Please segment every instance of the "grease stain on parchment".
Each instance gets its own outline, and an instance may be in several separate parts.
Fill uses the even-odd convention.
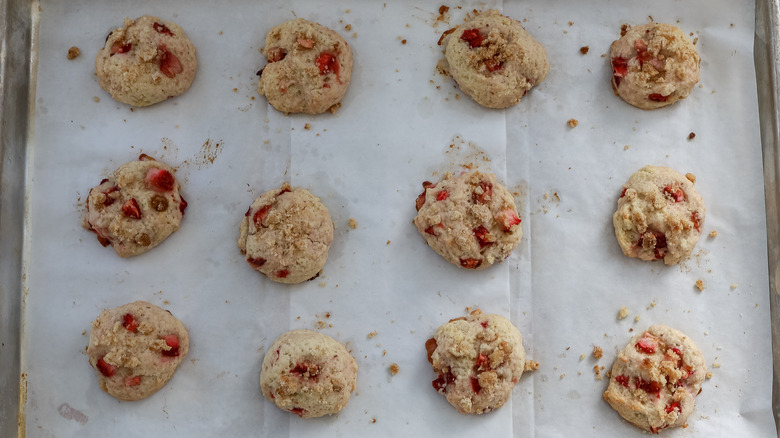
[[[68,420],[72,420],[77,422],[82,425],[86,424],[88,420],[88,417],[80,411],[72,407],[66,403],[62,403],[58,408],[58,413],[64,418]]]

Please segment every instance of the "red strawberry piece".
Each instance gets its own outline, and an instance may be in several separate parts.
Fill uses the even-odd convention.
[[[284,186],[277,195],[278,196],[280,196],[285,193],[290,192],[291,192],[291,190],[288,186]]]
[[[123,327],[130,331],[134,333],[137,332],[139,324],[132,314],[128,313],[124,315],[123,316],[123,321],[122,323]]]
[[[520,224],[521,220],[518,216],[514,209],[507,207],[502,210],[497,220],[502,227],[503,231],[510,231],[512,226]]]
[[[682,202],[685,198],[683,190],[678,187],[667,186],[663,188],[663,193],[668,196],[676,202]]]
[[[277,271],[276,276],[279,278],[285,278],[289,275],[289,271],[282,269],[284,270],[281,270]]]
[[[153,28],[159,33],[166,34],[172,37],[174,36],[174,35],[168,27],[163,24],[156,22],[153,24]]]
[[[259,258],[247,259],[247,262],[254,268],[258,268],[262,266],[266,263],[266,259],[265,259],[261,257],[257,257]]]
[[[476,190],[473,192],[472,199],[474,203],[484,204],[488,202],[492,195],[492,183],[487,182],[485,181],[481,181],[478,186],[481,188],[481,194]]]
[[[668,97],[658,93],[653,93],[648,96],[649,99],[656,102],[666,102]]]
[[[311,49],[313,46],[313,41],[310,39],[305,39],[299,38],[298,37],[297,42],[300,46],[304,48]]]
[[[268,49],[267,54],[267,59],[269,63],[278,62],[286,57],[286,52],[283,48],[279,47]]]
[[[103,357],[100,357],[97,362],[96,365],[99,371],[106,377],[111,377],[116,373],[117,367],[105,361]]]
[[[107,178],[105,178],[101,180],[99,184],[100,185],[104,184],[104,183],[109,181],[109,179]]]
[[[651,433],[656,434],[658,434],[659,430],[659,429],[653,426],[650,426]]]
[[[290,374],[296,374],[301,377],[308,373],[308,377],[311,378],[316,377],[319,373],[319,367],[315,364],[311,364],[307,362],[302,362],[297,364],[294,368],[290,370]]]
[[[141,377],[142,376],[138,375],[137,376],[127,377],[125,379],[125,386],[127,387],[131,387],[140,385],[141,381]]]
[[[480,353],[477,358],[476,361],[476,366],[477,370],[483,371],[491,369],[490,368],[490,360],[487,355]]]
[[[657,344],[654,339],[648,336],[645,336],[638,341],[635,345],[637,350],[646,354],[654,354],[656,350]]]
[[[650,394],[656,394],[660,398],[661,385],[653,380],[648,381],[637,377],[636,382],[637,388],[638,388]]]
[[[637,39],[634,44],[637,51],[637,58],[640,63],[640,69],[645,62],[652,61],[653,57],[647,50],[647,46],[644,40],[640,39]]]
[[[626,193],[627,188],[623,188],[621,193],[620,198],[624,197]]]
[[[171,348],[167,350],[162,350],[161,353],[163,356],[172,357],[179,357],[179,343],[178,336],[174,334],[169,334],[162,337],[164,338],[166,345]]]
[[[488,321],[483,321],[480,323],[483,328],[487,328],[488,326]]]
[[[146,179],[155,190],[164,192],[173,190],[175,183],[175,179],[171,173],[165,169],[151,168],[147,172]]]
[[[264,218],[268,213],[268,212],[272,207],[271,203],[262,207],[254,214],[253,219],[254,223],[257,228],[259,228],[262,226],[262,222]]]
[[[182,215],[184,214],[186,207],[187,209],[188,204],[183,197],[180,196],[180,199],[179,210]]]
[[[629,378],[625,375],[619,375],[615,377],[615,380],[621,385],[625,387],[628,387],[629,383]]]
[[[621,78],[627,76],[627,62],[625,58],[620,57],[612,58],[612,66],[615,78]]]
[[[470,381],[472,388],[472,389],[475,394],[479,394],[482,388],[477,378],[472,376],[471,378],[470,376]]]
[[[441,391],[444,390],[445,392],[448,385],[455,382],[456,378],[453,374],[448,373],[440,373],[437,379],[435,379],[432,383],[433,388],[437,391]]]
[[[485,226],[480,225],[479,227],[473,229],[474,234],[481,248],[495,243],[491,238],[489,230]]]
[[[154,158],[144,153],[141,153],[139,156],[139,161],[156,161]]]
[[[666,413],[670,413],[676,409],[681,412],[681,407],[679,401],[674,401],[674,402],[668,405],[667,405],[665,409]]]
[[[481,264],[482,260],[471,258],[466,258],[464,259],[460,259],[460,262],[461,266],[467,269],[474,269],[478,268]]]
[[[109,191],[104,192],[106,196],[103,205],[105,206],[109,206],[113,204],[116,200],[116,198],[108,196],[109,194],[119,190],[119,189],[118,185],[115,185],[108,190]]]
[[[481,46],[484,39],[484,36],[480,33],[478,29],[466,29],[461,35],[460,39],[467,42],[470,48],[473,48]]]
[[[323,86],[323,88],[330,88],[330,84],[328,83],[324,83]]]
[[[693,223],[695,229],[699,232],[701,232],[700,226],[700,222],[699,213],[697,212],[693,212],[691,216],[691,220]]]
[[[424,230],[425,232],[426,233],[434,236],[438,236],[436,235],[434,227],[440,228],[444,228],[443,224],[441,223],[438,224],[433,226],[431,226],[429,227]]]
[[[499,70],[503,68],[503,62],[500,62],[492,58],[491,58],[484,61],[486,68],[489,72],[494,72]]]
[[[275,399],[275,397],[273,393],[274,392],[269,392],[269,397],[270,395],[271,399]]]
[[[422,184],[422,185],[424,189],[422,193],[417,197],[416,202],[416,210],[419,211],[421,207],[425,204],[426,193],[427,189],[435,187],[437,185],[425,180]]]
[[[449,192],[445,189],[438,193],[436,199],[438,201],[442,201],[448,199],[449,195]]]
[[[183,69],[179,60],[174,54],[167,49],[166,45],[163,44],[158,47],[158,54],[160,61],[160,69],[163,74],[169,78],[174,78],[177,74],[181,73]]]
[[[342,82],[339,75],[340,71],[340,66],[337,59],[336,55],[328,52],[324,52],[314,61],[319,69],[321,75],[332,73],[336,74],[337,81],[341,84]]]
[[[132,48],[132,43],[117,42],[112,45],[110,52],[111,53],[110,57],[116,54],[120,54],[129,52]]]
[[[131,198],[123,204],[122,209],[123,214],[128,217],[135,219],[141,219],[141,215],[140,210],[138,204],[134,198]]]
[[[304,409],[300,408],[294,408],[290,410],[290,412],[295,414],[302,418],[305,412],[306,412]]]
[[[675,347],[671,347],[670,350],[672,350],[674,352],[681,358],[683,357],[681,350]]]

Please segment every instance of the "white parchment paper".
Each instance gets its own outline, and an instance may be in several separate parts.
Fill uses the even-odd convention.
[[[700,347],[712,372],[685,429],[663,432],[670,436],[773,436],[766,234],[753,48],[753,1],[563,1],[465,2],[438,19],[441,2],[185,1],[41,1],[33,138],[28,145],[28,202],[25,255],[24,364],[27,379],[26,436],[578,436],[641,436],[600,398],[608,381],[595,379],[594,365],[609,370],[616,354],[635,333],[657,322],[685,331]],[[459,270],[428,249],[410,222],[422,180],[435,180],[466,165],[495,172],[517,196],[525,235],[520,245],[505,263],[480,272]],[[482,416],[460,416],[430,385],[435,376],[426,360],[424,343],[441,323],[466,313],[468,306],[508,316],[522,331],[528,356],[542,363],[538,371],[523,376],[506,407]],[[439,35],[473,10],[495,8],[518,20],[547,48],[551,72],[518,106],[502,111],[484,109],[459,92],[452,80],[437,73]],[[91,322],[102,310],[136,300],[147,300],[172,311],[190,329],[190,353],[168,385],[154,396],[139,402],[119,402],[101,391],[85,354]],[[87,189],[142,151],[177,167],[189,205],[181,229],[153,252],[122,260],[79,226]],[[297,16],[317,21],[341,33],[354,49],[355,65],[350,89],[336,115],[285,116],[273,110],[255,90],[265,33],[273,26]],[[322,277],[297,286],[276,285],[249,268],[236,247],[239,222],[254,197],[287,181],[320,195],[336,223],[336,236]],[[696,185],[709,209],[695,257],[674,268],[625,258],[615,241],[611,219],[623,182],[645,164],[665,165],[697,175]],[[148,108],[134,109],[116,102],[97,85],[93,60],[107,33],[129,17],[146,14],[172,19],[185,29],[198,50],[199,68],[193,87],[184,95]],[[292,328],[318,329],[347,344],[359,363],[358,389],[346,408],[336,416],[305,421],[278,409],[259,394],[259,371],[265,350],[278,335]],[[606,52],[623,24],[646,23],[651,17],[694,34],[702,60],[701,84],[686,101],[651,112],[634,109],[613,95]],[[65,56],[69,47],[78,46],[83,54],[70,62]],[[600,361],[589,355],[595,344],[605,351]],[[622,305],[632,312],[625,320],[615,318]],[[394,362],[401,370],[393,377],[387,369]],[[576,129],[565,126],[570,117],[580,121]],[[693,286],[701,278],[704,291]]]

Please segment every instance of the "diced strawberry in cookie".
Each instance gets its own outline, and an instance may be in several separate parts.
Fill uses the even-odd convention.
[[[311,49],[313,46],[313,41],[310,39],[306,39],[298,38],[297,41],[298,45],[304,48]]]
[[[167,346],[170,347],[168,350],[162,350],[161,353],[163,356],[172,357],[179,357],[179,343],[178,336],[174,334],[170,334],[168,335],[164,335],[163,338]]]
[[[619,375],[615,377],[615,380],[621,385],[625,387],[628,387],[629,385],[629,378],[625,375]]]
[[[682,189],[678,187],[666,186],[663,190],[664,194],[672,199],[676,202],[683,202],[685,198],[684,193]]]
[[[699,232],[701,232],[700,226],[700,222],[699,213],[697,212],[693,212],[691,216],[691,220],[693,223],[695,229]]]
[[[440,224],[434,225],[429,227],[424,230],[425,232],[426,233],[430,235],[437,236],[436,232],[434,227],[439,228],[444,228],[443,224],[442,223],[438,223]]]
[[[163,24],[156,22],[153,24],[153,28],[159,33],[166,34],[172,37],[175,35],[170,31],[168,27]]]
[[[481,46],[483,41],[484,41],[484,37],[478,29],[466,29],[461,35],[460,39],[468,43],[470,48],[475,48]]]
[[[502,210],[499,215],[496,219],[501,226],[504,231],[510,231],[512,226],[520,224],[521,220],[518,216],[516,212],[511,208],[507,207]]]
[[[681,409],[679,401],[674,401],[674,402],[668,405],[667,405],[665,409],[666,413],[670,413],[676,409],[677,410],[681,412]]]
[[[137,332],[139,324],[133,315],[129,313],[123,315],[123,320],[122,324],[124,328],[125,328],[129,331],[134,333]]]
[[[258,268],[262,266],[266,263],[266,259],[265,259],[261,257],[257,257],[259,258],[247,259],[247,262],[254,268]]]
[[[637,350],[646,354],[654,354],[656,350],[657,346],[656,340],[652,337],[646,335],[638,341],[635,345]]]
[[[279,278],[285,278],[289,275],[289,271],[282,269],[284,270],[281,270],[277,271],[276,276]]]
[[[481,371],[485,371],[490,369],[490,360],[487,355],[480,353],[476,361],[476,366],[477,370]]]
[[[612,66],[615,77],[620,78],[627,76],[627,62],[625,58],[620,57],[612,58]]]
[[[445,189],[438,193],[436,198],[438,202],[439,201],[442,201],[448,199],[449,195],[449,192]]]
[[[337,81],[342,84],[339,74],[340,74],[340,66],[337,59],[336,55],[328,52],[323,52],[315,61],[321,75],[332,73],[336,74]]]
[[[138,204],[134,198],[131,198],[123,204],[122,209],[123,214],[128,217],[135,219],[141,219],[141,215],[140,210]]]
[[[129,52],[132,48],[132,44],[130,43],[117,42],[112,45],[110,52],[112,56],[116,54],[121,54]]]
[[[127,377],[125,379],[125,386],[127,387],[131,387],[140,385],[141,381],[141,377],[142,376],[138,375],[137,376]]]
[[[416,202],[416,210],[419,211],[425,203],[426,193],[427,189],[432,188],[433,188],[437,185],[425,180],[422,184],[422,185],[424,189],[422,193],[417,197]]]
[[[440,373],[437,379],[432,381],[432,385],[435,390],[439,392],[446,391],[448,385],[455,382],[456,379],[454,375],[450,373]]]
[[[475,377],[471,376],[470,378],[470,382],[472,387],[472,389],[475,394],[479,394],[482,388],[480,384],[479,385],[479,380]]]
[[[262,222],[268,213],[268,212],[272,207],[271,203],[262,207],[254,214],[253,219],[254,223],[257,228],[259,228],[262,226]]]
[[[492,244],[495,243],[490,234],[489,230],[481,225],[473,229],[473,232],[478,243],[481,249]]]
[[[492,196],[492,183],[484,181],[482,181],[478,184],[479,190],[475,189],[472,195],[472,199],[474,203],[480,204],[484,204],[488,202]]]
[[[482,260],[471,258],[463,258],[465,259],[460,259],[460,262],[461,266],[467,269],[477,269],[481,264]]]
[[[179,210],[182,215],[184,215],[185,209],[187,208],[188,204],[183,197],[182,198],[180,194],[180,199]]]
[[[165,192],[172,191],[175,185],[175,179],[171,173],[165,169],[151,168],[147,171],[146,180],[154,190]]]
[[[268,50],[267,57],[268,62],[271,63],[278,62],[286,57],[286,53],[284,49],[279,47],[275,47],[277,48],[272,48]]]
[[[304,409],[300,408],[294,408],[290,410],[290,412],[295,414],[302,418],[305,412],[306,412]]]
[[[658,93],[653,93],[648,96],[649,99],[656,102],[666,102],[668,97]]]
[[[163,74],[169,78],[174,78],[177,74],[181,73],[183,69],[179,60],[174,54],[167,49],[166,45],[163,44],[158,47],[158,54],[160,61],[160,69]]]
[[[636,380],[636,384],[637,388],[642,390],[650,394],[657,394],[657,397],[660,398],[660,392],[662,388],[659,383],[651,380],[644,380],[637,377]]]
[[[490,72],[494,72],[499,70],[503,68],[503,62],[500,62],[492,58],[491,58],[484,61],[486,69]]]
[[[105,361],[103,357],[100,357],[97,362],[96,365],[99,371],[106,377],[111,377],[116,373],[117,367]]]
[[[308,373],[308,377],[312,378],[316,377],[319,373],[319,369],[318,365],[314,364],[310,364],[309,362],[300,362],[292,369],[290,371],[291,374],[296,374],[301,377]]]

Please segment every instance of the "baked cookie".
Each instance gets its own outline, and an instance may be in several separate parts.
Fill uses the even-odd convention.
[[[349,45],[338,33],[319,24],[302,19],[295,19],[272,28],[266,37],[264,52],[268,62],[264,68],[259,71],[258,93],[266,97],[268,101],[276,110],[287,113],[320,114],[330,109],[334,111],[346,92],[351,79],[353,60],[352,52]]]
[[[93,323],[87,350],[90,365],[95,369],[101,388],[112,396],[121,400],[132,401],[145,398],[153,394],[163,387],[173,375],[177,367],[187,355],[189,343],[188,333],[182,323],[168,311],[144,301],[139,301],[103,311]]]
[[[102,180],[99,185],[90,190],[86,205],[86,214],[83,219],[83,227],[96,233],[98,241],[104,246],[111,245],[120,257],[128,257],[143,253],[158,245],[179,228],[187,203],[179,193],[180,185],[173,175],[175,171],[171,167],[142,153],[138,161],[126,163],[116,170],[113,176]]]
[[[443,180],[435,184],[427,181],[423,183],[424,191],[417,197],[416,206],[418,212],[413,222],[429,246],[449,262],[466,269],[485,269],[494,263],[503,261],[519,243],[522,237],[522,229],[513,198],[506,188],[497,182],[494,174],[473,171],[464,173],[454,178],[448,172]]]
[[[262,365],[260,384],[263,395],[281,409],[305,418],[318,417],[337,413],[345,407],[356,385],[358,367],[356,361],[342,344],[327,335],[309,330],[293,330],[280,335],[267,350]]]
[[[333,239],[334,229],[328,210],[318,198],[305,189],[291,187],[285,183],[281,188],[265,192],[252,203],[241,223],[238,246],[248,263],[255,269],[277,282],[293,284],[317,278],[326,262],[329,248]]]
[[[125,18],[124,25],[108,34],[103,48],[99,50],[95,62],[95,66],[99,84],[106,91],[116,100],[134,106],[141,107],[150,105],[184,93],[190,86],[194,79],[197,68],[195,48],[183,30],[175,23],[150,16],[143,16],[133,20]]]
[[[693,410],[695,398],[701,391],[701,385],[705,378],[706,369],[704,359],[697,346],[681,332],[663,325],[652,325],[644,332],[636,335],[618,355],[612,369],[609,385],[602,397],[627,421],[640,428],[655,433],[665,428],[683,426]]]
[[[502,16],[498,10],[490,10],[481,13],[469,21],[453,29],[447,30],[438,43],[446,42],[445,55],[449,73],[458,84],[461,90],[482,106],[501,109],[517,104],[526,93],[545,78],[549,70],[549,65],[544,47],[529,34],[518,21]]]
[[[631,176],[624,185],[617,204],[617,209],[613,216],[613,223],[617,239],[624,254],[630,257],[637,257],[643,260],[654,260],[663,259],[665,264],[672,265],[689,256],[698,241],[704,222],[706,211],[704,202],[697,192],[692,182],[681,174],[667,167],[645,166]]]
[[[483,314],[478,308],[468,316],[453,319],[438,328],[433,338],[429,339],[425,346],[428,353],[428,359],[439,376],[432,383],[434,389],[446,397],[447,401],[464,414],[482,414],[503,406],[510,397],[512,390],[524,371],[526,359],[520,331],[501,315]]]
[[[667,24],[651,22],[647,24],[630,28],[622,37],[611,45],[610,56],[613,73],[612,81],[613,89],[626,102],[638,108],[649,110],[669,105],[688,96],[699,81],[700,57],[690,38],[678,27]]]

